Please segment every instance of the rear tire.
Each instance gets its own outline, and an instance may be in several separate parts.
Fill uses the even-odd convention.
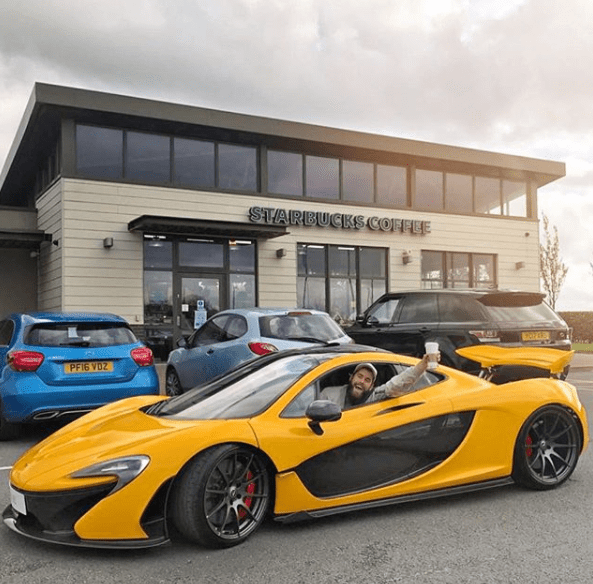
[[[174,525],[181,534],[188,539],[207,547],[225,548],[240,544],[259,528],[265,517],[271,500],[271,481],[267,465],[263,457],[249,448],[240,445],[226,444],[206,450],[196,457],[181,476],[173,491],[171,512]]]
[[[519,484],[530,489],[541,490],[546,490],[554,488],[565,482],[571,475],[575,469],[579,458],[582,446],[582,438],[579,425],[573,414],[561,406],[552,405],[543,407],[533,413],[524,424],[519,434],[515,447],[512,478]]]

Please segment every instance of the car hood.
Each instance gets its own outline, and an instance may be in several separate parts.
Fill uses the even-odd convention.
[[[460,356],[480,363],[485,368],[501,365],[520,365],[536,367],[548,370],[552,374],[560,374],[570,362],[575,351],[565,351],[557,349],[532,347],[504,347],[489,345],[477,345],[455,349]]]
[[[234,433],[240,438],[253,444],[254,436],[246,420],[176,420],[148,415],[141,408],[166,398],[162,396],[140,396],[119,401],[101,408],[64,427],[27,451],[14,465],[11,474],[11,483],[18,488],[35,491],[54,491],[80,488],[90,485],[112,481],[113,477],[79,479],[70,478],[72,473],[97,463],[133,455],[145,455],[158,462],[159,474],[172,476],[196,452]]]

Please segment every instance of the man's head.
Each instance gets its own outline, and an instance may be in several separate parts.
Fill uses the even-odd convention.
[[[362,363],[357,365],[350,379],[349,386],[349,390],[351,397],[354,401],[358,401],[365,397],[373,388],[377,375],[377,371],[373,365],[369,363]]]

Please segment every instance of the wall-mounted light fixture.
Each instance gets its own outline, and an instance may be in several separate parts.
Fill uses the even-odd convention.
[[[37,258],[39,255],[39,251],[37,250],[31,250],[29,255],[31,259],[32,258]]]
[[[402,253],[402,262],[405,266],[413,261],[412,253],[411,250],[404,250]]]
[[[281,258],[286,256],[287,252],[285,248],[280,248],[276,250],[276,256],[277,258]]]
[[[112,237],[107,237],[103,239],[103,247],[108,249],[113,247],[114,243],[114,241]]]
[[[519,270],[524,268],[525,266],[525,262],[523,261],[519,261],[515,263],[515,266],[516,270]]]

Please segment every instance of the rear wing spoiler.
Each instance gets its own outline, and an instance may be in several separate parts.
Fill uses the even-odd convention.
[[[567,351],[549,348],[527,347],[502,347],[490,345],[476,345],[456,349],[456,353],[463,357],[480,363],[484,369],[502,365],[519,365],[535,367],[547,370],[553,375],[561,374],[574,356],[574,350]]]

